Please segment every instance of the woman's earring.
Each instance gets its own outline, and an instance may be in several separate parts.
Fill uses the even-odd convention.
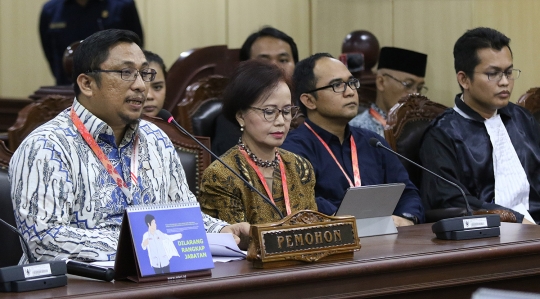
[[[242,124],[240,127],[240,131],[243,132],[244,131],[244,127]]]

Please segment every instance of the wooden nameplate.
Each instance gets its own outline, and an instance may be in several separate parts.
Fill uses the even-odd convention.
[[[303,210],[290,215],[278,222],[266,224],[259,224],[251,225],[250,232],[251,241],[248,250],[247,260],[252,261],[254,268],[271,268],[313,262],[352,259],[355,251],[361,247],[357,234],[356,223],[354,216],[328,216],[318,212]]]

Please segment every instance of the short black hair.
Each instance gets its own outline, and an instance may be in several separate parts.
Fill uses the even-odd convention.
[[[307,116],[307,109],[304,104],[300,100],[300,96],[305,93],[316,88],[317,80],[314,73],[314,68],[318,60],[325,57],[330,58],[334,58],[331,54],[327,53],[317,53],[304,59],[297,64],[294,71],[293,76],[293,85],[294,87],[292,95],[293,101],[295,104],[299,106],[303,114]],[[317,98],[317,94],[315,92],[314,97]]]
[[[82,74],[92,70],[99,69],[100,65],[109,57],[110,48],[120,42],[134,43],[141,47],[141,40],[137,34],[129,30],[111,29],[96,32],[83,40],[74,52],[73,61],[73,69],[72,80],[74,83],[74,91],[76,96],[79,96],[81,91],[77,83],[77,77]],[[100,73],[93,73],[98,84],[100,84]]]
[[[510,39],[500,32],[491,28],[479,27],[466,31],[456,42],[453,49],[454,61],[454,66],[456,74],[461,71],[462,71],[472,80],[474,76],[474,70],[477,65],[480,64],[480,60],[478,56],[478,50],[486,48],[490,48],[499,51],[504,47],[508,47],[508,48],[512,54],[510,46],[509,47]]]
[[[222,113],[228,120],[237,125],[236,114],[240,111],[246,110],[261,98],[268,97],[280,82],[285,82],[290,87],[289,81],[281,68],[269,62],[261,60],[248,60],[240,63],[233,73],[230,80],[223,93],[223,104]]]
[[[289,44],[292,54],[295,65],[298,61],[298,51],[297,46],[292,37],[279,30],[269,26],[265,26],[260,30],[250,35],[245,41],[240,50],[240,56],[239,54],[240,61],[245,61],[251,59],[251,48],[253,44],[258,38],[266,36],[273,37],[284,41]]]
[[[168,78],[167,77],[167,70],[165,64],[163,60],[159,55],[147,50],[143,50],[143,52],[148,63],[154,62],[158,64],[161,68],[164,75],[164,79]]]
[[[153,215],[149,214],[148,213],[145,217],[145,222],[149,228],[149,225],[150,227],[152,221],[156,219],[155,218]]]

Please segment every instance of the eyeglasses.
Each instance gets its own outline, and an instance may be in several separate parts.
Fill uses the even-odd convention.
[[[154,80],[157,74],[156,70],[151,68],[147,68],[142,70],[138,70],[134,68],[125,68],[121,70],[102,70],[100,69],[87,71],[86,73],[97,73],[101,72],[110,73],[120,73],[122,79],[126,81],[135,81],[139,74],[144,82],[150,82]]]
[[[414,92],[421,94],[423,94],[427,93],[428,89],[427,87],[423,85],[419,85],[415,87],[415,84],[412,82],[402,81],[396,78],[389,74],[384,73],[383,76],[386,76],[398,82],[403,85],[406,89],[406,90]]]
[[[263,112],[263,115],[266,121],[272,122],[273,121],[278,117],[280,113],[282,114],[284,119],[287,120],[292,120],[297,114],[299,110],[299,107],[295,106],[286,106],[281,109],[275,108],[267,108],[249,107],[252,109],[258,110]]]
[[[521,70],[517,69],[510,69],[504,72],[500,71],[496,72],[490,72],[486,73],[482,72],[474,72],[477,73],[482,73],[486,75],[487,75],[489,81],[499,81],[502,79],[503,75],[508,79],[506,80],[515,80],[519,78],[521,73]]]
[[[325,86],[306,92],[307,93],[312,93],[321,90],[326,89],[331,87],[335,93],[342,93],[346,91],[346,87],[348,86],[353,90],[357,90],[360,86],[360,82],[358,79],[354,78],[346,82],[343,81],[334,83],[329,85]]]

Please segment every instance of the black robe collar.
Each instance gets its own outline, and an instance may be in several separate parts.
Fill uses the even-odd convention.
[[[479,113],[475,111],[470,107],[461,99],[462,95],[463,94],[457,94],[455,98],[455,105],[462,111],[472,119],[479,122],[484,122],[486,119],[479,114]],[[502,119],[503,118],[511,118],[511,115],[508,110],[509,110],[507,106],[504,107],[497,110],[497,113],[501,114]]]

